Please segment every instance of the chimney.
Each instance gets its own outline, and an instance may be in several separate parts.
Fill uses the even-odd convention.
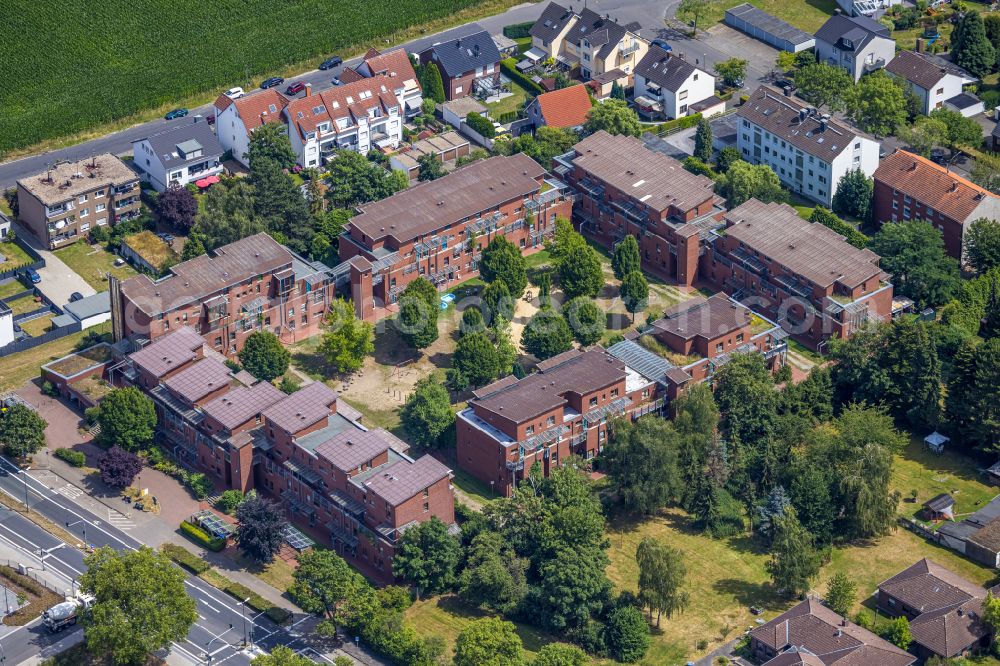
[[[950,192],[954,192],[958,189],[958,185],[957,181],[953,181],[948,191]]]
[[[304,96],[308,98],[311,94],[312,88],[312,84],[308,82],[306,83],[305,84],[305,92]]]

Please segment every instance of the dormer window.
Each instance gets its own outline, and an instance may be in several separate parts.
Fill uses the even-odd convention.
[[[317,129],[318,131],[323,133],[331,131],[330,130],[330,123],[328,122],[318,123]]]
[[[272,104],[270,104],[268,108],[270,113],[276,113],[277,111],[276,105]]]

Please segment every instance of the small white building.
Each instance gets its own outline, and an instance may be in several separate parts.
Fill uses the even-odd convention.
[[[909,51],[900,51],[886,67],[886,71],[905,80],[911,89],[921,100],[923,114],[928,115],[936,109],[944,107],[947,101],[962,94],[963,86],[976,82],[975,78],[957,66],[936,57]]]
[[[642,110],[651,115],[659,114],[668,120],[692,114],[690,106],[715,96],[715,77],[706,71],[695,66],[681,57],[653,45],[635,68],[635,86],[634,93],[636,105],[641,107],[646,104]]]
[[[13,314],[11,308],[4,302],[0,299],[0,349],[15,341],[13,322]]]
[[[446,102],[440,106],[443,120],[457,129],[461,129],[469,113],[474,112],[483,116],[487,115],[487,108],[477,100],[471,97],[465,97]]]
[[[162,192],[172,186],[183,186],[200,179],[219,174],[224,170],[221,161],[225,151],[208,123],[196,116],[192,122],[175,125],[161,132],[133,142],[133,162],[143,181],[149,182],[157,191]]]
[[[67,304],[63,306],[64,316],[68,316],[81,325],[82,330],[111,320],[111,307],[109,291],[101,292]]]
[[[966,118],[972,118],[985,112],[984,103],[977,97],[971,93],[963,92],[950,98],[945,100],[944,106],[959,113]]]
[[[214,103],[215,123],[216,136],[225,151],[230,151],[234,159],[244,166],[249,166],[246,157],[249,146],[250,136],[255,129],[266,123],[283,123],[281,113],[290,100],[275,89],[257,91],[236,100],[221,94]]]
[[[872,176],[879,164],[880,143],[819,111],[802,101],[767,86],[760,86],[737,112],[737,145],[743,159],[753,164],[768,164],[787,188],[825,206],[830,207],[841,177],[850,171],[859,169],[867,176]]]
[[[851,75],[856,83],[863,75],[884,67],[894,58],[896,46],[888,28],[866,16],[848,16],[838,12],[825,22],[815,34],[815,51],[819,62],[845,68]]]

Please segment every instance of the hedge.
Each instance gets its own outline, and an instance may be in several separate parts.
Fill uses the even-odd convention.
[[[166,543],[161,545],[161,550],[172,560],[179,565],[197,575],[209,570],[211,566],[209,563],[180,546],[172,543]]]
[[[273,621],[277,624],[281,624],[291,618],[292,613],[286,609],[273,605],[265,599],[242,584],[230,581],[223,589],[223,591],[241,601],[245,600],[248,607],[257,612],[263,612]]]
[[[829,210],[818,205],[813,211],[809,219],[810,222],[819,223],[831,229],[837,233],[845,237],[848,243],[857,248],[865,248],[869,242],[869,238],[854,227],[842,220]]]
[[[491,139],[495,137],[496,133],[492,122],[478,113],[471,112],[467,114],[466,123],[470,128],[486,139]]]
[[[655,127],[655,133],[660,134],[677,129],[687,129],[698,125],[702,117],[700,113],[690,115],[678,118],[660,124]]]
[[[516,69],[517,60],[513,58],[508,58],[500,62],[502,72],[509,78],[522,86],[525,90],[534,95],[542,94],[545,91],[536,83]]]
[[[511,39],[516,39],[530,37],[530,29],[535,23],[532,21],[505,26],[502,30],[503,35]]]
[[[182,533],[194,542],[214,552],[221,552],[226,546],[226,540],[213,537],[199,526],[188,521],[182,521],[180,527]]]
[[[84,453],[67,448],[57,448],[54,453],[55,457],[61,459],[75,467],[83,467],[86,462],[86,456]]]

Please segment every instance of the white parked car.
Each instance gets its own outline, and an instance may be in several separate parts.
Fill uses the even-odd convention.
[[[243,88],[239,87],[235,87],[226,91],[224,94],[227,97],[234,100],[244,97],[245,95]]]

